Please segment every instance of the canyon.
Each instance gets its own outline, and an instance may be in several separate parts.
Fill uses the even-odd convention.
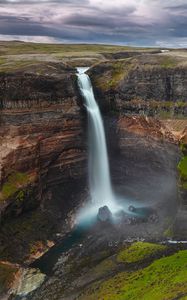
[[[101,279],[103,274],[88,273],[89,267],[107,260],[107,271],[112,272],[119,272],[119,268],[108,262],[109,257],[117,254],[124,240],[131,239],[135,240],[144,239],[149,242],[172,239],[187,240],[186,216],[187,218],[186,197],[185,180],[176,167],[186,154],[186,100],[187,60],[185,55],[153,53],[143,53],[139,51],[119,50],[112,52],[90,54],[85,60],[77,54],[71,61],[71,56],[60,61],[50,54],[45,55],[45,60],[31,61],[8,66],[7,62],[0,67],[0,218],[1,225],[0,234],[0,281],[1,279],[1,266],[8,265],[13,278],[0,290],[3,296],[9,290],[15,275],[20,278],[28,267],[45,253],[50,252],[54,245],[59,245],[74,226],[76,213],[89,200],[88,175],[87,113],[78,87],[75,63],[79,62],[81,67],[90,62],[97,62],[87,71],[92,82],[96,98],[102,113],[106,135],[112,184],[119,201],[126,201],[129,206],[133,201],[140,206],[151,206],[158,212],[159,222],[155,224],[142,223],[105,229],[99,224],[87,235],[81,244],[70,250],[67,263],[65,254],[61,255],[56,263],[51,277],[45,279],[38,273],[31,272],[40,287],[36,293],[31,290],[25,299],[74,299],[78,296],[82,299],[89,299],[87,294],[81,296],[81,291],[95,280]],[[185,246],[178,245],[161,251],[163,255],[172,254],[179,250],[183,250]],[[177,118],[182,120],[182,128],[172,127]],[[87,279],[83,276],[81,265],[86,269]],[[154,258],[163,257],[158,250]],[[67,280],[62,284],[63,277],[67,275]],[[89,260],[94,248],[96,253]],[[87,265],[84,256],[88,258]],[[55,287],[56,294],[52,295]],[[18,295],[23,297],[23,292]],[[106,231],[108,235],[105,241]],[[111,244],[108,250],[107,244]],[[152,256],[149,260],[154,261]]]

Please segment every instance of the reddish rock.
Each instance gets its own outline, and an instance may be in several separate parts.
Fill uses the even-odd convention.
[[[35,179],[30,189],[33,189],[34,206],[43,205],[49,194],[52,193],[53,187],[62,186],[66,185],[69,181],[75,181],[85,177],[86,165],[84,122],[82,111],[82,107],[77,96],[76,76],[74,70],[59,64],[51,64],[43,68],[38,66],[31,69],[9,74],[0,74],[1,111],[0,124],[0,180],[1,188],[7,182],[9,175],[16,171],[26,174],[35,174]],[[7,205],[0,205],[2,215],[5,208],[15,201],[15,196],[11,200]],[[43,75],[39,75],[39,69]]]

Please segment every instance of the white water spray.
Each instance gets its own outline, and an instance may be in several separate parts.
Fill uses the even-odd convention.
[[[95,208],[98,208],[102,206],[107,205],[112,212],[120,208],[115,204],[114,195],[112,189],[111,181],[110,177],[108,157],[105,134],[104,129],[103,123],[100,111],[97,103],[94,96],[93,90],[89,76],[85,73],[89,68],[77,68],[78,72],[78,79],[79,87],[85,101],[86,108],[88,113],[88,120],[89,142],[89,183],[91,198]]]

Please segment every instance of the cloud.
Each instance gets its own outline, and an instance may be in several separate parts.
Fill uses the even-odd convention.
[[[13,35],[6,35],[0,34],[0,40],[5,41],[13,41],[11,40],[20,41],[28,42],[41,43],[56,43],[54,44],[65,42],[67,41],[65,41],[51,37],[45,36],[35,36]]]
[[[173,0],[76,0],[0,0],[0,39],[17,36],[20,39],[27,39],[35,41],[37,36],[43,37],[43,41],[49,40],[73,42],[97,42],[121,44],[148,45],[158,45],[159,41],[171,46],[179,44],[179,38],[183,39],[187,38],[187,7],[186,0],[178,0],[177,3]],[[184,44],[181,41],[180,45]]]
[[[38,0],[0,0],[0,4],[29,4],[38,3]],[[80,1],[78,0],[40,0],[40,3],[53,3],[57,2],[55,3],[69,4],[74,3],[72,4],[80,3]],[[83,3],[88,3],[88,1],[86,0],[82,0]]]
[[[180,37],[176,37],[172,38],[173,37],[169,38],[166,40],[168,41],[164,40],[160,40],[156,41],[156,45],[159,47],[165,47],[172,48],[170,47],[183,48],[187,48],[187,37],[182,38]]]

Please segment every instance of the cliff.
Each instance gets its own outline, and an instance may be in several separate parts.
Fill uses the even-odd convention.
[[[112,117],[105,117],[106,131],[109,152],[112,180],[115,191],[121,201],[126,201],[128,206],[133,201],[135,201],[135,205],[142,206],[154,207],[158,213],[159,217],[159,222],[158,226],[149,226],[145,231],[145,226],[138,225],[137,231],[130,226],[125,229],[127,236],[134,236],[138,237],[143,236],[148,239],[152,238],[159,239],[167,236],[167,231],[168,227],[173,227],[174,223],[173,220],[176,216],[176,212],[179,206],[178,191],[177,185],[178,179],[177,165],[180,159],[180,151],[178,147],[178,141],[162,123],[158,119],[139,116],[124,116],[118,117],[114,116]]]
[[[58,242],[72,226],[74,219],[74,213],[88,197],[87,184],[87,157],[86,116],[77,88],[75,70],[61,63],[48,62],[46,63],[32,63],[17,69],[0,73],[0,100],[1,105],[0,126],[0,205],[1,219],[0,242],[0,260],[14,263],[27,264],[35,260],[56,243],[58,248]],[[152,91],[156,102],[161,103],[165,94],[164,103],[175,101],[173,97],[168,100],[164,87],[163,78],[168,77],[175,78],[175,90],[179,93],[177,80],[175,77],[176,71],[185,86],[185,67],[179,67],[182,61],[177,61],[177,67],[169,60],[166,65],[159,56],[153,56],[144,55],[123,60],[107,62],[97,65],[90,70],[94,88],[96,83],[96,89],[100,105],[104,104],[109,113],[104,114],[104,118],[109,154],[112,181],[115,192],[120,201],[124,201],[127,206],[133,202],[137,205],[151,207],[158,213],[159,223],[143,223],[127,224],[123,227],[118,227],[116,231],[109,227],[104,227],[91,233],[85,240],[74,249],[78,256],[86,257],[85,261],[80,260],[81,266],[77,257],[73,261],[77,266],[74,274],[74,265],[68,265],[69,260],[64,264],[63,258],[56,263],[52,276],[46,279],[45,284],[33,295],[38,299],[51,299],[55,289],[56,296],[66,294],[66,283],[77,294],[74,282],[79,291],[92,280],[92,276],[78,280],[84,266],[89,267],[88,258],[92,252],[101,260],[111,254],[110,243],[114,243],[113,254],[116,255],[116,241],[129,237],[137,239],[144,238],[148,240],[153,239],[170,238],[175,232],[176,217],[179,226],[183,220],[180,214],[176,216],[179,207],[177,186],[178,178],[177,165],[180,159],[178,141],[158,119],[139,116],[124,116],[126,102],[131,102],[132,96],[140,95],[146,103],[153,104],[149,92]],[[20,269],[20,265],[11,265],[11,268],[16,266],[16,270],[12,270],[10,275]],[[0,273],[4,271],[4,263],[0,263]],[[147,85],[149,79],[152,86]],[[130,112],[134,112],[130,104]],[[125,67],[128,61],[129,69]],[[100,99],[103,94],[103,103]],[[108,86],[109,77],[111,81]],[[39,280],[38,285],[42,284]]]
[[[27,260],[39,254],[52,242],[56,241],[56,233],[63,233],[70,228],[73,213],[87,197],[87,146],[85,114],[78,91],[75,72],[73,68],[61,63],[48,62],[43,63],[30,63],[17,69],[0,73],[0,99],[1,103],[0,152],[0,182],[1,186],[0,201],[1,220],[4,224],[3,229],[0,233],[0,254],[4,260],[14,260],[14,249],[15,245],[19,246],[19,254],[15,260],[20,261]],[[110,88],[104,84],[100,90],[103,94],[110,113],[105,116],[105,124],[110,160],[112,179],[117,193],[142,201],[146,199],[158,206],[163,204],[163,198],[166,209],[162,215],[167,214],[167,207],[173,216],[177,202],[176,183],[177,179],[176,168],[179,157],[176,142],[166,129],[156,120],[142,117],[133,117],[112,116],[110,103],[111,99]],[[129,69],[139,70],[135,62],[145,61],[141,68],[159,72],[160,68],[155,55],[150,55],[152,66],[148,60],[149,56],[145,55],[124,60],[107,62],[93,67],[90,71],[94,87],[100,77],[93,75],[102,72],[101,80],[108,82],[108,76],[112,76],[111,66],[116,64],[125,67],[126,63],[133,64]],[[127,75],[116,83],[114,103],[119,96],[123,104],[127,102],[122,98],[127,94],[119,94],[123,87],[124,78],[128,79],[132,75]],[[167,196],[161,197],[167,184]],[[163,186],[163,178],[167,178],[167,183]],[[19,232],[24,242],[20,243]],[[124,77],[124,70],[120,67],[118,72],[123,72]],[[169,208],[169,197],[171,197],[171,204]],[[102,106],[101,97],[98,102]],[[6,237],[8,231],[11,238]],[[36,234],[36,228],[41,228]],[[106,77],[105,70],[109,73]],[[146,76],[142,71],[141,76]],[[161,228],[162,232],[165,225]]]
[[[5,259],[14,255],[14,248],[20,238],[14,232],[19,231],[23,238],[19,246],[17,260],[31,252],[32,244],[38,240],[46,244],[47,239],[51,239],[54,232],[56,233],[65,221],[65,216],[81,202],[80,198],[85,189],[86,183],[86,144],[84,118],[77,91],[75,70],[62,64],[49,63],[47,64],[35,64],[11,73],[7,72],[0,73],[0,99],[1,105],[0,128],[0,208],[1,222],[5,223],[0,233],[0,255]],[[3,248],[8,242],[7,251]],[[41,227],[41,232],[36,232]]]
[[[128,113],[145,113],[149,115],[168,116],[172,116],[176,114],[181,114],[186,116],[186,103],[187,91],[186,87],[187,79],[187,62],[186,57],[184,57],[166,54],[155,54],[149,55],[145,54],[129,58],[103,62],[92,67],[89,71],[95,90],[98,100],[105,111],[118,111]]]
[[[97,223],[94,228],[88,230],[76,244],[68,248],[72,241],[72,235],[70,240],[66,237],[43,257],[40,261],[36,261],[34,266],[39,268],[48,275],[44,284],[28,295],[28,299],[37,300],[50,300],[52,296],[56,299],[99,299],[105,297],[116,299],[120,297],[138,299],[142,297],[142,282],[145,283],[143,292],[151,299],[154,292],[151,288],[155,287],[160,298],[162,294],[162,276],[165,281],[165,294],[172,299],[187,289],[183,283],[185,268],[183,263],[186,256],[186,251],[178,251],[186,249],[186,245],[163,245],[154,241],[169,237],[171,227],[174,223],[178,207],[177,186],[177,172],[176,168],[179,157],[177,142],[174,137],[161,122],[152,118],[147,118],[140,116],[132,116],[114,117],[106,116],[105,121],[105,127],[107,131],[107,136],[113,186],[120,202],[125,201],[127,208],[132,202],[139,207],[153,207],[159,215],[159,222],[155,224],[151,223],[138,223],[130,224],[126,223],[121,227],[114,223]],[[132,290],[125,289],[127,281]],[[143,238],[154,243],[140,241],[142,237]],[[147,288],[147,278],[151,280]],[[176,286],[171,292],[171,284]],[[176,263],[176,257],[180,258]],[[176,281],[180,273],[180,279]]]

